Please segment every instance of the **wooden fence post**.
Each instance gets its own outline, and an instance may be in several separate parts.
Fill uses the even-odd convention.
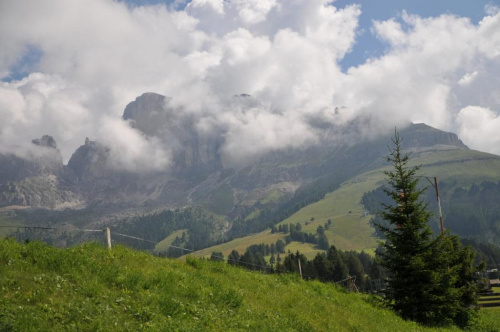
[[[110,228],[108,226],[106,229],[106,233],[107,239],[108,249],[110,250],[112,249],[111,238]]]

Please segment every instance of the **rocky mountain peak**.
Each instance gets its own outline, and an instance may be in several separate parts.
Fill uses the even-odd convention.
[[[166,105],[170,99],[162,95],[155,93],[149,92],[143,94],[135,99],[135,101],[129,103],[124,110],[123,117],[124,120],[129,120],[134,128],[138,129],[147,135],[152,136],[158,136],[170,120],[167,112]]]
[[[51,148],[53,149],[57,149],[57,144],[53,137],[49,135],[43,135],[42,138],[33,139],[32,142],[34,144],[38,146]]]
[[[417,124],[413,124],[400,132],[401,137],[403,137],[403,145],[405,148],[409,148],[413,150],[427,150],[431,149],[436,150],[447,150],[454,149],[469,150],[469,147],[464,144],[458,137],[456,134],[436,129],[423,123],[419,123]]]
[[[101,177],[106,174],[108,170],[107,163],[110,151],[109,148],[95,141],[92,141],[87,137],[84,144],[77,149],[73,154],[70,159],[67,166],[70,171],[74,174],[79,181],[91,178],[96,178]]]
[[[170,103],[171,98],[155,93],[148,92],[143,94],[127,105],[123,114],[123,119],[128,120],[132,126],[148,136],[153,136],[161,139],[169,148],[172,152],[174,163],[172,168],[175,172],[190,176],[194,173],[206,175],[221,168],[222,164],[220,158],[219,151],[221,137],[218,133],[210,134],[201,134],[197,128],[197,119],[190,115],[182,112],[177,108],[173,107]]]

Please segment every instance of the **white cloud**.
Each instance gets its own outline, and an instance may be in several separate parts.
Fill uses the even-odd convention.
[[[224,15],[225,14],[224,7],[224,0],[192,0],[188,6],[193,9],[209,9],[220,15]]]
[[[146,137],[138,131],[130,127],[124,120],[109,117],[105,117],[101,120],[100,135],[100,142],[110,148],[110,166],[118,170],[141,171],[149,171],[164,170],[169,166],[171,158],[170,151],[165,151],[163,142],[155,137]]]
[[[379,38],[390,43],[395,46],[402,44],[406,41],[406,35],[403,30],[401,24],[393,18],[386,21],[375,21],[373,25],[372,33],[373,33]]]
[[[479,71],[473,71],[475,72],[467,73],[458,81],[458,84],[462,86],[466,86],[470,84],[477,78],[478,72]]]
[[[83,140],[78,139],[79,134],[85,137],[85,132],[93,132],[92,128],[95,123],[95,116],[84,106],[88,101],[88,95],[79,87],[66,81],[60,77],[35,73],[18,82],[10,83],[2,83],[0,87],[0,118],[2,118],[0,134],[0,145],[3,151],[7,150],[14,151],[27,149],[31,143],[31,139],[38,138],[46,134],[54,135],[57,139],[63,154],[70,155]]]
[[[498,14],[500,11],[500,7],[491,3],[489,3],[485,5],[484,9],[486,14],[487,14],[491,16]]]
[[[355,68],[350,68],[340,91],[335,95],[336,99],[356,110],[355,117],[364,114],[371,118],[370,127],[365,130],[372,133],[376,128],[389,128],[409,121],[416,122],[423,122],[444,130],[457,131],[466,124],[456,120],[458,112],[469,105],[476,105],[493,110],[500,110],[498,87],[500,83],[498,76],[500,65],[499,50],[496,31],[500,30],[500,15],[484,18],[476,27],[467,19],[449,15],[426,19],[404,13],[400,22],[393,18],[383,22],[375,22],[373,28],[374,33],[388,43],[387,53],[378,58],[372,59]],[[492,152],[492,145],[474,146],[479,149]],[[500,128],[493,135],[500,135]]]
[[[467,144],[472,148],[485,150],[496,154],[500,154],[500,136],[498,132],[500,128],[500,114],[489,109],[476,106],[469,106],[460,110],[457,117],[458,129],[458,133]]]
[[[244,24],[249,25],[259,23],[265,20],[267,15],[277,4],[276,0],[233,0],[232,2],[237,10],[239,18],[241,19]]]
[[[243,155],[257,155],[264,151],[313,144],[329,134],[323,125],[338,126],[349,124],[359,117],[357,134],[371,137],[387,129],[413,121],[424,122],[445,130],[465,130],[468,117],[457,118],[471,104],[497,113],[500,108],[500,13],[491,11],[477,26],[465,18],[448,15],[425,19],[405,13],[400,17],[374,23],[372,31],[387,43],[386,53],[344,73],[337,63],[355,46],[360,6],[337,9],[329,0],[192,0],[183,11],[174,6],[130,6],[111,0],[72,1],[47,0],[42,3],[20,0],[0,2],[0,75],[8,76],[11,69],[21,61],[28,44],[41,51],[41,62],[30,67],[35,72],[18,82],[2,83],[0,89],[0,144],[1,151],[11,150],[44,134],[54,135],[66,161],[87,136],[113,145],[120,156],[114,159],[115,167],[139,169],[144,156],[156,156],[152,168],[161,168],[169,163],[171,150],[167,142],[144,137],[119,119],[126,104],[148,90],[172,97],[171,107],[197,119],[196,127],[205,133],[215,130],[225,137],[223,150],[227,158],[241,159]],[[252,98],[233,98],[242,93],[251,94]],[[335,115],[335,106],[348,106]],[[477,148],[491,151],[491,145]],[[500,136],[500,129],[491,133]]]

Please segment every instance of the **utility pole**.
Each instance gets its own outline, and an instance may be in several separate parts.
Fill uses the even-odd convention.
[[[442,212],[440,201],[439,191],[438,186],[438,182],[437,177],[433,177],[434,181],[433,183],[429,178],[430,177],[425,177],[431,184],[435,189],[436,193],[437,202],[438,206],[439,218],[440,223],[441,235],[444,235],[444,226]]]
[[[301,279],[303,279],[302,274],[301,266],[300,257],[298,257],[298,263],[299,271]]]
[[[444,235],[444,228],[442,212],[440,203],[440,199],[438,186],[438,182],[437,177],[434,177],[434,184],[436,192],[437,201],[438,205],[439,216],[441,232],[441,235]]]

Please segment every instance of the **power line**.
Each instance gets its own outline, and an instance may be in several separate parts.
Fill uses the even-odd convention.
[[[51,227],[33,226],[6,226],[0,225],[0,227],[5,228],[15,228],[32,229],[36,229],[51,230],[58,229],[56,228]]]

